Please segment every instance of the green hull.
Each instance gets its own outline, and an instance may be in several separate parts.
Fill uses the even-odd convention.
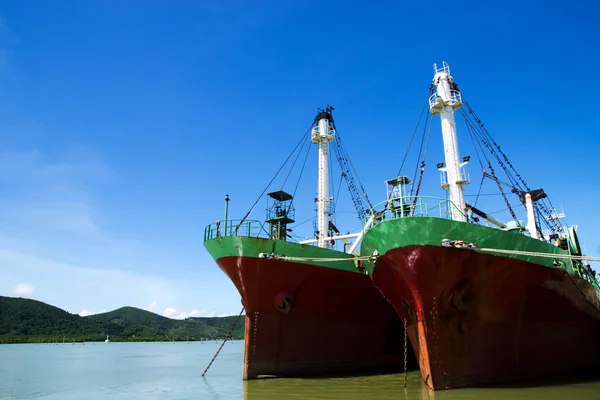
[[[511,249],[531,252],[555,254],[568,254],[565,250],[547,243],[520,234],[468,223],[433,217],[414,217],[412,218],[401,218],[385,221],[370,229],[364,236],[361,246],[361,255],[371,255],[376,249],[381,256],[390,250],[415,245],[425,245],[440,246],[443,239],[458,240],[475,243],[478,248]],[[552,258],[544,258],[511,254],[503,254],[503,256],[554,268]],[[573,265],[568,261],[566,267],[568,272],[573,272]],[[367,264],[367,268],[371,274],[373,265]]]
[[[204,242],[204,246],[214,259],[217,260],[223,257],[249,257],[258,258],[260,253],[284,255],[290,257],[315,258],[349,258],[348,262],[342,261],[334,262],[302,261],[303,264],[313,265],[356,273],[360,273],[352,255],[337,251],[314,246],[264,238],[233,236],[227,236],[208,240]]]

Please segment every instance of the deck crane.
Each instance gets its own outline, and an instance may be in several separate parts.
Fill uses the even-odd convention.
[[[368,206],[368,210],[373,207],[359,179],[355,178],[356,173],[347,153],[344,145],[338,132],[334,122],[332,121],[336,134],[333,148],[341,169],[342,176],[346,182],[353,203],[357,211],[359,220],[364,224],[367,213],[367,209],[365,206],[365,202]],[[333,107],[327,105],[327,109],[333,110]]]

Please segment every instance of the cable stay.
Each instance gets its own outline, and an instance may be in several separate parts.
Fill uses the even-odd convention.
[[[489,177],[496,181],[501,191],[500,183],[507,187],[524,202],[524,194],[531,191],[523,178],[516,170],[514,166],[498,144],[493,138],[485,127],[480,118],[476,116],[472,108],[463,97],[463,103],[466,107],[460,109],[471,135],[477,139],[480,148],[485,157],[484,148],[488,150],[489,154],[493,156],[502,169],[510,183],[500,181],[492,169],[490,161],[486,158],[491,173],[484,172],[484,177]],[[549,199],[542,189],[538,189],[538,194],[539,198],[532,204],[534,205],[538,229],[540,225],[539,222],[543,222],[553,233],[558,234],[564,229],[554,214],[547,208],[554,209]],[[511,208],[511,213],[515,219],[514,213]]]
[[[566,234],[565,229],[559,221],[565,214],[557,213],[546,193],[541,189],[532,190],[488,130],[461,93],[456,83],[449,73],[449,69],[445,63],[443,69],[435,69],[444,77],[446,87],[441,89],[443,93],[440,94],[440,81],[435,81],[429,89],[428,98],[424,105],[401,162],[397,177],[388,181],[388,202],[384,207],[384,212],[387,208],[396,206],[392,199],[400,199],[403,215],[410,216],[415,212],[426,165],[431,126],[430,112],[425,119],[423,113],[428,105],[432,115],[441,113],[443,107],[450,105],[462,115],[481,171],[481,177],[472,202],[465,203],[463,185],[470,183],[470,178],[464,167],[469,162],[470,156],[464,156],[460,161],[457,152],[445,154],[447,163],[437,163],[437,168],[441,174],[442,187],[448,191],[449,200],[463,208],[458,212],[450,207],[453,219],[479,224],[478,214],[472,213],[478,203],[486,180],[492,181],[503,201],[505,206],[513,221],[507,224],[498,222],[502,229],[526,231],[534,237],[546,242],[550,242]],[[410,181],[407,176],[401,176],[408,155],[412,150],[417,158],[412,175],[414,186],[407,190]],[[520,204],[528,210],[527,227],[517,217],[511,194],[516,195]],[[444,146],[452,149],[454,146],[451,131],[442,129],[444,137]],[[438,90],[433,94],[435,86]]]
[[[417,181],[416,188],[413,193],[414,185],[411,189],[410,196],[414,196],[413,203],[413,209],[416,202],[417,196],[419,195],[420,189],[421,184],[425,169],[427,156],[427,152],[431,135],[432,122],[432,118],[430,118],[429,112],[426,117],[425,123],[423,128],[423,132],[421,138],[421,142],[417,159],[420,160],[420,167],[417,163],[415,166],[415,169],[413,177],[413,182]],[[418,182],[416,177],[419,170]],[[424,156],[421,159],[421,154]],[[425,141],[425,136],[427,137]]]
[[[313,122],[303,135],[292,151],[286,158],[275,174],[266,186],[253,204],[244,216],[237,225],[235,229],[234,235],[237,235],[239,229],[247,219],[254,209],[260,200],[267,191],[271,185],[279,175],[282,171],[293,155],[298,149],[301,144],[306,141],[308,134],[312,129],[314,125]],[[288,172],[288,177],[286,177],[286,181],[289,176]]]
[[[426,99],[421,111],[414,130],[410,140],[406,151],[398,171],[396,175],[399,176],[402,172],[403,167],[405,163],[413,143],[415,137],[417,132],[423,115],[428,105],[428,100],[429,96],[433,93],[433,84],[429,90],[428,98]],[[430,118],[429,117],[429,113],[427,113],[426,119]]]
[[[303,244],[314,243],[318,246],[331,248],[337,239],[344,242],[344,248],[349,247],[353,252],[356,247],[346,240],[354,237],[359,234],[342,234],[336,226],[335,211],[341,187],[346,186],[359,219],[362,225],[367,217],[367,211],[373,207],[345,147],[344,143],[337,130],[332,115],[333,107],[328,105],[325,109],[318,109],[317,115],[260,194],[241,220],[228,220],[226,207],[225,229],[218,220],[209,236],[248,234],[265,234],[273,240],[292,240]],[[312,146],[318,149],[317,183],[316,216],[295,225],[295,196],[305,171]],[[249,217],[265,193],[267,197],[266,219],[262,221],[249,221]],[[314,239],[310,239],[302,234],[297,234],[292,230],[314,220]],[[341,171],[339,183],[330,179],[335,156]],[[260,233],[256,231],[256,222],[260,224]],[[273,188],[277,179],[280,183],[277,188]],[[293,186],[293,190],[284,188]]]
[[[420,136],[420,141],[417,159],[413,176],[412,182],[416,182],[416,186],[410,186],[411,180],[406,176],[401,176],[404,167],[420,127],[426,109],[429,103],[429,97],[433,92],[433,86],[431,86],[429,92],[428,97],[424,103],[399,168],[395,178],[386,181],[388,193],[388,201],[384,206],[383,211],[376,211],[374,216],[376,223],[380,220],[379,214],[384,213],[387,208],[398,208],[397,199],[400,195],[412,200],[401,206],[405,211],[409,215],[414,212],[426,166],[427,152],[431,133],[432,121],[429,113],[426,113],[425,121],[422,127],[422,132]],[[406,193],[408,185],[410,188],[410,192]]]
[[[333,124],[337,134],[335,139],[333,148],[341,170],[341,176],[346,182],[353,203],[358,215],[359,219],[362,223],[365,219],[367,214],[367,210],[372,208],[373,206],[361,182],[357,175],[353,165],[349,157],[340,135],[334,123]]]

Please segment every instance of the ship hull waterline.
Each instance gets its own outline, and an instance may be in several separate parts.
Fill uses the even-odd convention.
[[[277,377],[334,376],[396,372],[403,368],[404,352],[403,344],[396,339],[404,333],[402,324],[395,311],[383,297],[368,275],[358,272],[305,263],[261,258],[244,254],[257,254],[265,245],[272,249],[281,246],[309,256],[312,246],[305,250],[293,245],[259,238],[238,238],[234,249],[239,253],[219,256],[209,244],[209,251],[214,254],[218,265],[236,286],[246,311],[244,363],[242,376],[244,380]],[[412,368],[416,366],[412,349],[408,349]],[[230,248],[231,243],[221,243],[222,247]]]
[[[378,259],[372,273],[373,280],[401,317],[407,319],[410,340],[419,362],[423,380],[432,390],[500,384],[516,381],[560,375],[600,367],[600,316],[596,294],[583,280],[560,270],[508,257],[480,253],[470,250],[427,245],[412,245],[389,250]]]

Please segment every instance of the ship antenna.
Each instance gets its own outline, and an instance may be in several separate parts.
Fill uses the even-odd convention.
[[[464,213],[465,205],[463,185],[469,183],[467,178],[463,177],[462,168],[468,160],[461,164],[460,162],[455,120],[454,115],[454,111],[462,106],[462,97],[450,73],[449,65],[444,61],[442,68],[437,68],[436,64],[433,65],[434,73],[433,85],[436,85],[436,92],[429,98],[430,112],[435,115],[439,113],[441,121],[446,166],[441,168],[442,176],[443,188],[449,191],[450,201],[454,204],[451,207],[452,220],[466,222],[467,218]]]

